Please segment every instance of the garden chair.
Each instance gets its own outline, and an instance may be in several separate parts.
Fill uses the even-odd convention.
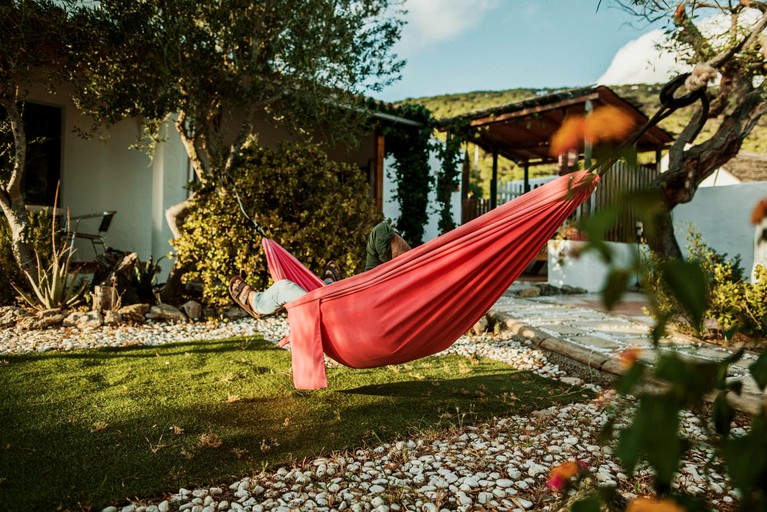
[[[67,234],[69,241],[70,249],[74,249],[74,244],[76,239],[90,240],[96,255],[103,254],[106,249],[104,238],[110,226],[116,211],[105,211],[100,213],[89,214],[71,217],[70,222],[71,229]],[[80,229],[80,223],[89,219],[96,219],[101,219],[94,234]]]

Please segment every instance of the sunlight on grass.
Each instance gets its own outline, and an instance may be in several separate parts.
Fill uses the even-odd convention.
[[[146,347],[6,356],[0,370],[0,502],[11,506],[3,510],[47,510],[114,503],[127,497],[156,495],[185,486],[223,484],[281,463],[405,435],[421,428],[474,423],[497,416],[520,414],[555,404],[585,399],[583,392],[489,360],[454,356],[422,359],[409,364],[372,370],[328,369],[330,389],[308,392],[293,389],[289,353],[255,337]]]

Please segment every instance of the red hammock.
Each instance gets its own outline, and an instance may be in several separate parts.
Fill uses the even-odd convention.
[[[264,238],[263,244],[273,280],[290,279],[303,287],[310,293],[286,305],[291,332],[286,342],[291,343],[294,386],[299,389],[317,389],[327,386],[323,353],[344,365],[355,368],[365,368],[404,363],[442,351],[470,329],[492,306],[533,259],[562,224],[591,193],[599,180],[598,176],[582,171],[560,177],[453,230],[369,271],[326,286],[294,257],[274,241]]]

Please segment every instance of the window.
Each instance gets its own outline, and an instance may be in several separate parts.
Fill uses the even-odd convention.
[[[30,103],[25,104],[23,115],[28,146],[27,153],[26,169],[22,185],[22,192],[26,204],[43,205],[52,206],[55,199],[56,188],[61,175],[62,112],[60,108]]]
[[[51,107],[27,102],[22,113],[27,141],[26,171],[22,181],[22,194],[27,205],[53,206],[56,189],[61,173],[62,113],[61,108]],[[11,161],[10,157],[13,153],[13,139],[7,120],[7,112],[0,108],[0,172],[9,172]]]

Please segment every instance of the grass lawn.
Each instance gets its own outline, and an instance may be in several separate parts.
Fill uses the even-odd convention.
[[[278,464],[401,436],[422,428],[474,423],[496,416],[522,414],[554,404],[583,400],[585,393],[490,360],[454,356],[422,359],[409,364],[370,370],[328,369],[330,388],[311,392],[294,390],[290,373],[290,354],[256,337],[143,347],[0,356],[0,508],[4,511],[96,509],[132,497],[149,497],[186,487],[227,483]]]

